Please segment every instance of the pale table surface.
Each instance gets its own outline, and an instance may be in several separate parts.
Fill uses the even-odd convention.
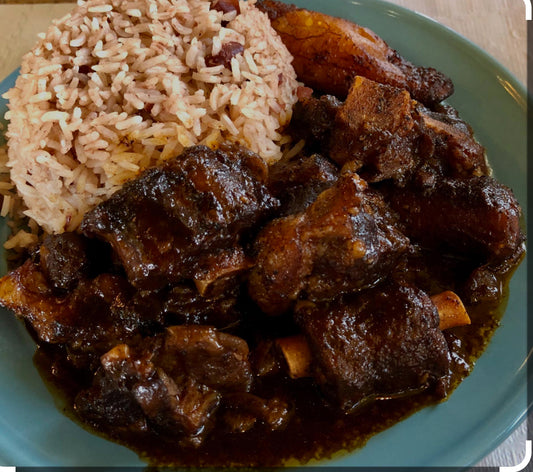
[[[525,85],[527,80],[527,27],[525,19],[525,8],[523,0],[390,0],[391,2],[422,13],[453,29],[472,41],[493,56]],[[27,4],[34,2],[42,2],[42,0],[18,1],[14,4],[4,4],[7,0],[0,0],[0,31],[3,49],[0,58],[0,78],[5,77],[19,66],[22,55],[34,45],[37,33],[45,30],[52,19],[60,17],[69,11],[71,5],[49,1],[56,4]],[[524,456],[527,433],[525,422],[497,449],[482,461],[478,466],[512,466],[520,463]],[[8,0],[12,3],[17,0]]]

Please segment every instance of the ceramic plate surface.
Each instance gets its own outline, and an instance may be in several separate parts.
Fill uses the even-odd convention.
[[[328,463],[328,465],[359,466],[397,466],[409,468],[416,466],[448,466],[460,468],[474,464],[506,438],[527,414],[527,355],[526,264],[524,260],[511,281],[508,305],[500,327],[472,373],[443,404],[425,409],[370,440],[364,448]],[[304,0],[299,5],[349,19],[374,30],[405,57],[417,64],[435,67],[452,78],[457,92],[447,101],[459,110],[461,117],[471,124],[479,141],[485,146],[496,177],[512,188],[527,215],[526,120],[526,91],[516,79],[484,52],[463,38],[428,18],[378,0]],[[35,346],[22,324],[5,310],[0,312],[0,465],[35,466],[118,466],[143,465],[134,452],[84,431],[59,411],[33,365],[32,358]],[[0,94],[14,85],[16,72],[0,83]],[[7,226],[0,221],[0,237],[6,238]],[[0,103],[0,116],[4,115],[6,105],[3,99]],[[5,273],[5,263],[1,262],[0,269]]]

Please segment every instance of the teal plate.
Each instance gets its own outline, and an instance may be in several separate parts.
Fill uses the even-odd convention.
[[[326,465],[371,467],[394,466],[401,468],[447,466],[459,469],[473,465],[501,443],[525,418],[528,410],[527,397],[527,262],[523,261],[510,283],[510,298],[501,325],[471,374],[444,403],[424,409],[373,438],[362,449],[327,462]],[[456,93],[448,100],[473,127],[480,142],[485,146],[496,177],[513,189],[526,214],[527,192],[527,92],[511,74],[484,52],[454,32],[423,16],[379,0],[299,0],[299,5],[349,19],[374,30],[405,57],[415,63],[440,69],[453,79]],[[22,466],[144,466],[134,452],[86,432],[59,411],[31,361],[35,346],[22,324],[6,311],[1,311],[0,321],[0,464]],[[17,72],[0,83],[1,94],[13,86]],[[0,223],[0,237],[6,237],[6,224]],[[6,101],[0,101],[0,116],[6,111]]]

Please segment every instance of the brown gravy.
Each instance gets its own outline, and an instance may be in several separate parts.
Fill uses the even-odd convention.
[[[158,466],[170,465],[195,467],[224,466],[271,467],[293,462],[306,463],[314,459],[322,460],[363,447],[372,436],[388,428],[424,407],[437,404],[444,400],[435,392],[430,391],[402,398],[375,401],[347,416],[328,405],[310,379],[290,380],[282,375],[258,379],[254,392],[266,398],[276,394],[289,400],[294,409],[294,414],[286,429],[273,432],[267,431],[258,426],[245,433],[230,433],[215,427],[203,444],[197,448],[173,444],[156,435],[116,438],[104,435],[108,439],[121,443],[138,453],[141,459],[151,465]],[[470,326],[453,328],[445,333],[452,357],[452,372],[447,390],[448,394],[469,374],[477,359],[483,352],[498,325],[508,298],[504,296],[498,305],[483,304],[467,307],[472,322]],[[59,407],[68,417],[79,423],[72,408],[73,398],[83,379],[77,379],[70,369],[61,363],[62,356],[56,354],[48,347],[43,346],[37,350],[34,361],[48,388],[52,391]],[[452,270],[442,270],[441,275],[457,275],[456,266]],[[428,281],[438,289],[449,281]],[[80,425],[96,434],[102,434],[84,425]],[[422,270],[416,277],[425,278]]]

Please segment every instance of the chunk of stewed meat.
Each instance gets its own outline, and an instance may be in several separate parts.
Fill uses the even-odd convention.
[[[47,280],[54,289],[66,291],[73,289],[81,279],[88,275],[91,263],[88,256],[88,240],[77,234],[68,232],[57,235],[49,235],[45,237],[39,251],[40,266]]]
[[[159,362],[170,375],[176,378],[184,372],[199,383],[223,392],[245,392],[250,389],[252,382],[252,372],[248,357],[249,352],[247,344],[244,340],[236,336],[222,332],[208,326],[184,326],[174,326],[167,328],[163,347],[160,353]]]
[[[210,262],[216,253],[237,247],[242,236],[248,229],[253,228],[278,206],[278,201],[272,197],[266,186],[268,173],[266,165],[258,155],[238,146],[224,146],[215,151],[204,146],[196,146],[185,150],[183,154],[159,167],[147,170],[138,178],[127,183],[109,199],[85,215],[81,228],[86,235],[95,236],[109,242],[118,256],[132,284],[139,288],[153,289],[192,278],[209,269]]]
[[[487,175],[490,173],[485,156],[485,149],[475,138],[472,128],[459,117],[457,110],[448,105],[437,105],[433,111],[420,106],[417,107],[421,123],[421,134],[420,155],[423,166],[428,158],[434,162],[430,164],[439,170],[439,175],[458,178]]]
[[[450,106],[438,105],[431,111],[412,99],[408,91],[357,76],[344,103],[330,96],[302,98],[296,106],[291,126],[298,137],[306,140],[306,149],[327,154],[340,166],[347,163],[367,181],[376,182],[391,179],[403,184],[418,174],[421,179],[433,182],[442,176],[455,178],[487,175],[489,171],[485,157],[485,150],[476,140],[470,126],[459,117],[457,111]]]
[[[280,200],[281,206],[278,215],[285,216],[303,211],[314,202],[320,193],[333,185],[339,177],[339,170],[330,160],[318,154],[314,154],[310,156],[298,156],[288,161],[279,161],[270,168],[268,187],[274,196]]]
[[[284,400],[280,398],[264,399],[250,393],[233,393],[224,397],[222,406],[223,410],[222,415],[223,422],[228,429],[232,432],[244,433],[259,423],[266,426],[273,431],[283,429],[287,424],[291,417],[291,409],[289,404]]]
[[[126,378],[131,378],[133,374],[125,372],[137,368],[133,360],[126,356],[126,345],[121,345],[120,352],[116,347],[113,354],[116,359],[117,366],[114,370],[114,375],[109,375],[104,368],[100,367],[96,372],[91,387],[80,391],[77,395],[74,404],[74,409],[79,416],[90,425],[104,431],[111,431],[115,434],[149,432],[149,425],[141,407],[126,384]],[[121,362],[117,359],[119,355],[123,356]],[[125,371],[121,374],[120,370]]]
[[[520,244],[512,255],[498,263],[487,263],[473,270],[462,288],[462,295],[465,301],[470,304],[483,303],[498,303],[504,296],[504,289],[509,278],[520,263],[525,253],[525,244]]]
[[[192,444],[199,444],[211,419],[212,414],[219,404],[220,394],[189,379],[174,379],[158,366],[155,356],[162,339],[154,339],[143,348],[130,347],[127,343],[118,345],[102,356],[100,369],[96,373],[91,387],[80,392],[75,401],[75,408],[81,417],[102,429],[112,431],[116,424],[132,433],[150,429],[174,438],[182,436],[184,440]]]
[[[209,298],[217,298],[231,291],[240,284],[241,280],[246,272],[253,264],[251,260],[247,257],[242,247],[236,246],[229,249],[221,250],[216,252],[204,254],[194,276],[194,283],[198,292],[202,297]]]
[[[240,320],[241,314],[237,306],[238,299],[240,292],[240,285],[236,284],[232,286],[228,286],[224,293],[215,296],[207,297],[201,295],[193,284],[189,283],[182,283],[174,286],[159,294],[160,299],[162,302],[162,310],[167,320],[172,324],[179,324],[210,325],[220,328],[225,328],[237,324]]]
[[[415,186],[400,188],[395,187],[390,190],[389,202],[400,216],[405,232],[409,237],[427,247],[450,250],[456,253],[476,257],[483,262],[499,263],[512,256],[521,249],[524,238],[520,224],[520,207],[511,190],[490,177],[483,176],[466,179],[442,179],[430,187],[419,188]]]
[[[102,356],[100,369],[95,374],[92,386],[78,394],[75,404],[76,410],[87,420],[104,428],[114,428],[115,423],[135,433],[148,428],[168,436],[173,440],[178,437],[189,445],[199,445],[214,421],[215,414],[224,395],[235,395],[247,393],[252,383],[251,369],[248,359],[248,346],[244,340],[232,335],[220,332],[209,326],[172,326],[160,335],[143,339],[140,344],[118,344]],[[246,411],[252,411],[258,400],[255,396],[250,396],[251,405]]]
[[[41,342],[66,345],[70,359],[74,363],[92,365],[100,356],[114,345],[132,339],[146,326],[159,325],[163,322],[159,307],[153,307],[149,298],[142,300],[140,296],[124,277],[114,274],[103,273],[92,279],[82,279],[72,291],[59,294],[49,283],[38,265],[29,260],[0,280],[0,303],[13,311],[30,325]]]
[[[418,123],[414,116],[415,104],[407,91],[375,82],[358,76],[354,82],[344,103],[338,110],[331,135],[329,147],[331,157],[340,165],[350,162],[357,168],[361,168],[361,176],[370,181],[379,181],[392,178],[400,181],[413,170],[417,163],[417,138],[420,133]]]
[[[294,107],[290,127],[292,134],[298,139],[305,139],[306,149],[312,152],[323,153],[327,155],[329,147],[330,139],[335,123],[335,117],[342,104],[340,100],[331,95],[323,95],[319,97],[307,96],[300,98]]]
[[[429,296],[416,288],[394,284],[388,284],[334,301],[315,303],[303,301],[296,306],[295,316],[309,344],[314,357],[313,375],[327,397],[347,412],[370,400],[398,396],[421,391],[448,374],[449,361],[447,344],[439,326],[439,315]]]
[[[288,310],[299,297],[317,300],[332,298],[344,293],[355,292],[372,286],[387,277],[399,256],[408,246],[408,239],[396,228],[394,216],[380,196],[369,188],[366,183],[355,174],[344,174],[334,186],[321,193],[313,204],[304,212],[275,220],[266,226],[257,237],[255,248],[257,252],[256,263],[249,276],[249,294],[265,313],[279,314]]]

